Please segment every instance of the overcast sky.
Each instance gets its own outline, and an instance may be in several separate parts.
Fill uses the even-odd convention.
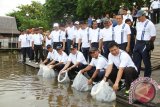
[[[24,5],[27,4],[31,4],[31,1],[38,1],[43,4],[45,3],[45,0],[0,0],[0,16],[6,16],[6,14],[12,12],[13,10],[17,10],[16,7],[22,4]]]

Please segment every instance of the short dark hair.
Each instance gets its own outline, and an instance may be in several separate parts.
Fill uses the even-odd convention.
[[[51,45],[47,45],[47,49],[49,49],[53,47]]]
[[[119,47],[118,43],[114,42],[110,42],[108,46],[109,49],[115,46],[118,47]]]
[[[125,22],[125,23],[130,22],[132,21],[130,19],[126,19]]]
[[[115,16],[121,16],[122,20],[123,19],[123,15],[122,14],[118,14]]]

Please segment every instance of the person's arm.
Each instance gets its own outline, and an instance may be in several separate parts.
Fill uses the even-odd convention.
[[[63,39],[63,50],[65,50],[65,39]]]
[[[68,61],[66,65],[64,67],[60,72],[64,71],[65,70],[70,66],[71,62],[72,61]]]
[[[107,81],[110,74],[112,70],[113,66],[113,64],[109,64],[111,65],[107,65],[109,66],[107,67],[105,72],[104,81]]]
[[[118,88],[119,84],[119,83],[122,77],[124,70],[123,66],[122,68],[121,66],[118,71],[118,73],[116,79],[116,80],[113,86],[113,90],[117,91],[119,87]]]
[[[82,73],[86,72],[92,69],[92,67],[93,66],[89,65],[87,67],[81,70],[81,74]]]
[[[68,68],[67,71],[68,71],[77,66],[81,63],[79,62],[77,62],[77,63]]]
[[[34,40],[32,40],[32,48],[34,51]]]
[[[127,36],[127,44],[126,51],[129,52],[130,51],[130,47],[131,35],[129,33]]]
[[[101,53],[102,49],[102,43],[103,39],[100,39],[99,42],[99,50]]]
[[[47,58],[41,63],[46,64],[48,62],[48,58]]]
[[[91,85],[92,84],[94,80],[97,76],[100,71],[100,69],[96,69],[92,76],[88,81],[88,84]]]
[[[79,39],[78,46],[78,50],[80,50],[82,39]]]
[[[53,65],[55,62],[55,60],[53,60],[47,65]]]

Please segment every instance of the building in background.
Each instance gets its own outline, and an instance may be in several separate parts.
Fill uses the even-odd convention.
[[[18,37],[20,33],[17,29],[17,26],[16,21],[14,17],[2,16],[0,16],[0,49],[7,49],[18,48]]]

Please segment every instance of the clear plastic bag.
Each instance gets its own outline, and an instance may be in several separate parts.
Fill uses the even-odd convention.
[[[62,72],[64,73],[59,73],[58,76],[58,82],[61,83],[66,83],[70,81],[69,77],[68,76],[68,72],[64,71]]]
[[[87,91],[91,90],[91,85],[88,85],[88,80],[81,72],[80,70],[79,72],[76,76],[73,82],[72,87],[79,91]]]
[[[106,102],[110,102],[116,100],[116,95],[114,90],[113,92],[113,90],[109,85],[109,83],[104,81],[103,79],[101,82],[93,86],[92,90],[91,91],[91,96],[95,99],[99,101]]]
[[[44,66],[43,69],[43,77],[46,78],[52,78],[57,76],[57,75],[54,70],[48,67],[49,66]]]
[[[43,75],[43,68],[45,65],[44,64],[40,64],[39,67],[40,67],[37,75]]]

